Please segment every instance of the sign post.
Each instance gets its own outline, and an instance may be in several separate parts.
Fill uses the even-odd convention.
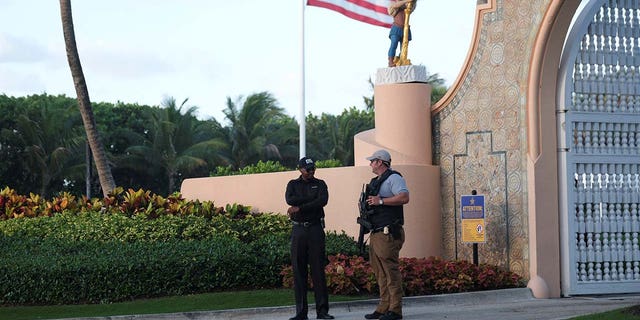
[[[477,195],[476,190],[472,190],[472,195],[461,195],[461,223],[462,243],[473,243],[473,263],[478,266],[478,243],[485,243],[485,208],[484,195]]]

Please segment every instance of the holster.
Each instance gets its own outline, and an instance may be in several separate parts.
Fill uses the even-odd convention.
[[[389,232],[395,240],[399,240],[401,237],[401,235],[402,225],[398,224],[392,224],[388,226],[389,230]]]

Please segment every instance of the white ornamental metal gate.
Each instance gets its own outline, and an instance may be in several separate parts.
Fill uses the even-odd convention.
[[[557,107],[561,202],[562,246],[562,290],[564,295],[620,293],[640,292],[640,250],[639,245],[640,213],[640,0],[590,0],[574,22],[565,45],[560,68]]]

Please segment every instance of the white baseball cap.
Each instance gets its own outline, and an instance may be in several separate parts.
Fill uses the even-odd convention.
[[[390,153],[383,149],[381,149],[376,151],[371,155],[372,156],[365,158],[370,161],[378,159],[389,163],[391,162],[391,158]]]

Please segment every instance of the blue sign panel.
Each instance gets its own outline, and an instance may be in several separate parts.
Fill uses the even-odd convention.
[[[461,219],[484,219],[484,195],[461,195]]]

